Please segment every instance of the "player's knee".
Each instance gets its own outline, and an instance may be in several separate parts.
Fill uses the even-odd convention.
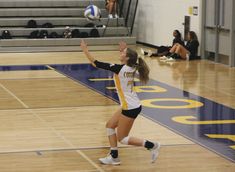
[[[110,121],[106,122],[106,128],[111,128],[110,122],[108,122]]]
[[[116,128],[116,126],[114,126],[114,123],[110,121],[109,120],[106,124],[106,128]]]
[[[106,128],[107,132],[107,135],[110,136],[117,134],[116,133],[115,129],[111,128]]]
[[[130,144],[129,143],[129,138],[131,137],[127,136],[125,137],[118,137],[118,141],[123,144],[126,145]]]

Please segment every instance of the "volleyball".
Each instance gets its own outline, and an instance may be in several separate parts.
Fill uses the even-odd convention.
[[[87,19],[93,21],[95,20],[99,20],[101,17],[101,12],[99,8],[97,6],[93,5],[89,5],[85,10],[84,15]]]

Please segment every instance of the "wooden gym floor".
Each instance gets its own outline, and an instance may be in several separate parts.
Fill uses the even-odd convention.
[[[149,152],[142,148],[123,146],[120,149],[120,154],[122,165],[114,167],[100,165],[97,159],[104,156],[108,153],[108,142],[105,130],[105,123],[110,117],[114,111],[118,107],[117,103],[86,87],[53,70],[26,70],[22,71],[0,71],[0,78],[0,172],[102,172],[106,171],[121,172],[134,172],[138,171],[159,172],[180,172],[184,171],[191,172],[235,172],[235,164],[224,158],[156,123],[142,116],[137,119],[131,134],[137,136],[160,141],[162,145],[159,158],[155,164],[151,164]],[[151,69],[151,78],[175,87],[209,99],[235,109],[235,69],[207,61],[177,62],[173,64],[168,64],[161,62],[157,59],[145,58]],[[82,53],[70,52],[66,53],[40,53],[0,54],[1,66],[10,65],[70,64],[76,64],[87,63],[87,61]],[[92,52],[100,60],[109,62],[118,63],[119,52]]]

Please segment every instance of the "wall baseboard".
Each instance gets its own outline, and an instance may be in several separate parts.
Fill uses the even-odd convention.
[[[148,47],[154,48],[158,48],[158,46],[151,44],[137,41],[136,43],[139,44],[141,44]]]

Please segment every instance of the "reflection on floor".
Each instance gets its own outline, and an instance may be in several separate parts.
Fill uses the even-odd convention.
[[[136,78],[136,84],[135,88],[141,100],[144,107],[143,111],[143,115],[148,118],[167,127],[176,132],[184,136],[233,161],[235,161],[235,110],[207,99],[173,87],[157,81],[153,80],[150,81],[147,86],[142,86]],[[114,83],[112,79],[112,73],[103,70],[97,69],[87,64],[79,64],[77,65],[51,65],[52,68],[76,81],[81,83],[105,96],[117,101],[119,101],[114,87]],[[45,66],[41,65],[42,66],[14,66],[2,67],[0,70],[38,70],[36,69],[45,70],[51,70]]]

